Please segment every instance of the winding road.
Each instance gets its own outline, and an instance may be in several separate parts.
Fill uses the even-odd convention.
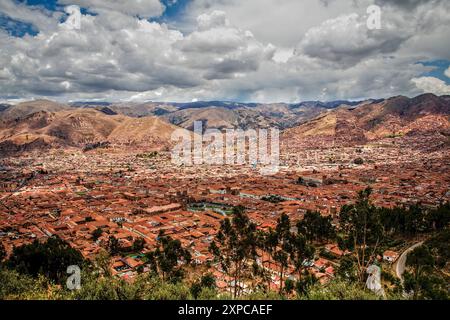
[[[425,242],[423,241],[420,242],[415,244],[410,247],[403,252],[397,260],[394,265],[396,275],[403,283],[403,274],[405,270],[405,266],[408,253],[415,249],[417,247],[423,244]]]

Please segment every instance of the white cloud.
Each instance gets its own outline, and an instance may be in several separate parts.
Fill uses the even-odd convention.
[[[417,78],[414,78],[411,80],[417,87],[418,88],[424,92],[431,93],[433,93],[437,95],[445,95],[450,94],[450,85],[448,85],[443,81],[440,79],[433,77],[421,77]]]
[[[230,23],[246,30],[250,30],[254,34],[256,38],[263,42],[272,43],[278,47],[292,47],[300,41],[307,30],[318,25],[325,20],[333,18],[341,14],[348,14],[354,12],[364,12],[371,0],[347,1],[300,0],[225,0],[191,0],[187,8],[187,12],[186,23],[195,20],[197,16],[207,11],[218,10],[226,12]]]
[[[114,89],[117,96],[144,96],[135,93],[159,91],[163,88],[165,92],[177,92],[199,87],[203,90],[207,83],[219,79],[230,79],[243,76],[247,73],[257,71],[262,61],[271,59],[275,50],[273,46],[260,44],[250,33],[227,24],[223,13],[214,12],[202,15],[199,19],[198,30],[187,36],[176,30],[169,29],[166,25],[137,18],[113,11],[104,11],[95,16],[89,15],[81,15],[81,30],[71,30],[62,24],[49,31],[42,31],[36,37],[14,38],[0,33],[0,42],[6,44],[0,54],[0,83],[6,95],[56,95],[71,96],[80,93],[87,95],[92,94],[103,95]]]
[[[343,15],[336,18],[327,20],[317,27],[312,28],[306,32],[305,36],[298,46],[299,51],[310,56],[341,63],[348,63],[352,64],[365,58],[378,54],[385,54],[395,52],[404,40],[412,35],[402,31],[396,23],[388,23],[386,20],[382,30],[369,30],[367,27],[367,18],[354,13],[347,15]]]
[[[197,22],[199,30],[206,30],[219,27],[225,27],[229,25],[229,22],[226,16],[226,12],[216,10],[208,14],[206,13],[202,14],[197,17]]]
[[[416,62],[437,59],[449,59],[450,43],[444,40],[450,31],[449,15],[444,14],[450,3],[441,1],[433,6],[423,1],[415,5],[395,6],[386,5],[382,10],[382,30],[369,31],[366,26],[365,8],[375,0],[346,1],[304,0],[245,0],[194,0],[188,5],[183,27],[148,21],[144,18],[160,15],[164,8],[159,1],[63,0],[59,3],[76,4],[99,14],[81,16],[81,30],[72,30],[59,23],[61,15],[8,0],[0,1],[0,10],[15,19],[31,22],[41,31],[36,37],[14,38],[0,28],[0,79],[1,95],[9,97],[41,96],[66,100],[90,99],[129,100],[137,101],[150,100],[181,101],[226,99],[268,102],[318,99],[331,100],[418,94],[424,91],[446,92],[448,86],[438,79],[424,80],[420,75],[430,69]]]
[[[450,78],[450,66],[445,70],[444,74],[448,77]]]
[[[0,12],[8,16],[13,19],[23,22],[31,23],[35,26],[40,30],[51,30],[55,28],[58,24],[58,20],[62,15],[62,13],[56,12],[51,12],[35,6],[28,6],[22,3],[17,2],[12,0],[2,0],[0,3]]]

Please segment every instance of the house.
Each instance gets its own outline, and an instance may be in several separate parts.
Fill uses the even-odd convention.
[[[331,243],[333,244],[327,244],[324,246],[324,250],[334,256],[339,258],[345,255],[349,254],[349,251],[345,250],[346,251],[341,250],[337,244]]]
[[[391,263],[392,263],[397,260],[397,259],[399,255],[397,252],[389,250],[388,250],[383,253],[383,260],[388,262]]]
[[[143,263],[142,261],[139,261],[131,257],[127,257],[121,260],[132,269],[134,269],[144,264]]]

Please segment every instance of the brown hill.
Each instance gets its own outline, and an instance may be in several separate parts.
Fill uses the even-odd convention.
[[[253,107],[241,106],[234,108],[212,106],[200,108],[189,108],[167,113],[161,116],[171,123],[193,131],[194,121],[202,121],[204,129],[211,128],[223,129],[230,128],[250,129],[274,127],[284,129],[309,120],[322,113],[325,109],[318,107],[313,107],[301,106],[293,108],[287,104],[282,103],[278,104],[260,104]]]
[[[450,129],[449,117],[450,113],[450,103],[448,99],[430,94],[426,94],[413,98],[401,97],[395,97],[379,102],[363,103],[355,107],[340,107],[329,111],[302,125],[285,130],[282,135],[282,143],[286,148],[307,147],[315,147],[323,145],[353,146],[363,144],[369,141],[391,137],[399,137],[416,133],[434,132],[438,134],[447,134]]]
[[[151,102],[139,104],[135,103],[118,103],[107,106],[113,112],[133,117],[158,116],[175,125],[192,130],[194,121],[202,121],[204,128],[215,128],[219,129],[230,128],[242,128],[240,129],[277,127],[283,129],[297,125],[315,117],[327,109],[316,103],[306,104],[293,104],[279,103],[263,104],[247,103],[249,104],[217,101],[182,104],[184,103],[169,103]]]
[[[379,101],[367,101],[355,106],[343,105],[334,109],[317,106],[280,104],[238,105],[232,108],[222,107],[202,107],[174,110],[169,104],[163,108],[167,112],[159,117],[149,116],[134,118],[112,112],[104,112],[95,108],[72,108],[44,100],[25,103],[10,107],[1,114],[8,113],[7,117],[1,117],[0,126],[0,150],[27,150],[33,146],[82,147],[100,142],[108,142],[113,145],[152,148],[167,148],[171,143],[170,139],[172,132],[180,126],[192,130],[194,121],[202,121],[205,128],[248,128],[275,127],[284,128],[296,123],[302,123],[291,128],[284,130],[281,136],[283,145],[294,150],[301,147],[312,148],[319,146],[351,146],[364,144],[375,140],[394,137],[412,137],[422,134],[442,136],[445,141],[450,133],[449,117],[450,113],[450,100],[448,96],[439,97],[431,94],[426,94],[413,98],[399,96]],[[163,110],[161,104],[148,103],[140,107],[150,112],[157,112]],[[107,108],[113,110],[118,108],[111,106]]]
[[[107,115],[100,111],[93,109],[74,109],[65,111],[53,112],[41,111],[24,117],[0,122],[0,150],[7,151],[25,151],[30,150],[32,146],[65,147],[82,147],[99,142],[108,142],[114,145],[131,145],[137,147],[142,147],[158,149],[167,147],[170,143],[171,133],[178,128],[155,117],[133,118],[121,115]]]
[[[56,112],[70,109],[70,107],[66,105],[58,103],[53,101],[40,99],[42,100],[36,100],[24,102],[11,106],[5,110],[0,114],[0,119],[6,121],[24,117],[31,114],[41,111],[52,112]]]
[[[222,107],[208,107],[204,108],[196,108],[181,110],[171,113],[163,117],[172,123],[184,128],[191,130],[194,128],[194,122],[199,121],[203,123],[205,129],[208,128],[216,128],[220,129],[237,127],[239,124],[239,116],[234,110],[230,110]]]
[[[131,145],[145,147],[154,147],[158,146],[162,148],[166,147],[171,144],[171,136],[174,131],[180,128],[164,121],[156,117],[145,117],[141,118],[126,118],[117,126],[113,130],[108,137],[108,141],[115,144],[126,145]]]
[[[117,113],[132,117],[160,116],[169,113],[174,112],[178,110],[178,108],[170,104],[154,103],[150,102],[148,103],[120,103],[109,106],[110,109]]]

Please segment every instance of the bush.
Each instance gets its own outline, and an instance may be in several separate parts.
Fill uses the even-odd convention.
[[[303,296],[302,299],[315,300],[379,300],[383,298],[368,290],[364,288],[361,284],[353,282],[348,282],[340,279],[336,279],[325,285],[322,285],[319,283],[310,288],[309,292],[307,296]]]
[[[39,276],[37,279],[27,275],[20,274],[14,270],[0,269],[0,300],[54,300],[65,299],[64,291],[58,286],[53,285],[43,276]]]
[[[39,275],[44,275],[50,280],[60,284],[65,282],[67,275],[67,267],[71,265],[78,265],[80,267],[86,263],[80,252],[73,248],[66,242],[57,237],[50,237],[44,244],[36,240],[32,243],[15,248],[6,264],[8,268],[13,269],[20,273],[36,277]]]

